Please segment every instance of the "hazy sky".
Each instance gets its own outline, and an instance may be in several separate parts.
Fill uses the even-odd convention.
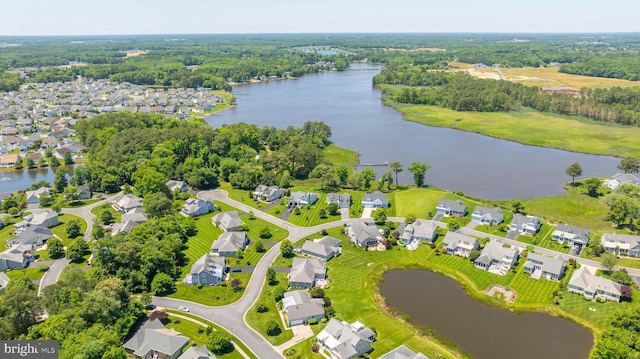
[[[289,33],[312,32],[640,32],[640,0],[487,0],[483,1],[473,0],[436,1],[430,0],[325,0],[321,1],[289,0],[152,0],[0,0],[0,35],[89,35],[112,34],[174,34],[197,33]]]

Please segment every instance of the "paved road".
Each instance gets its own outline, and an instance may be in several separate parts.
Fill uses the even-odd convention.
[[[71,208],[63,208],[61,212],[78,216],[84,219],[87,223],[87,228],[84,234],[84,238],[87,242],[91,240],[91,235],[93,227],[93,220],[95,217],[90,211],[94,208],[104,204],[109,201],[112,197],[110,197],[83,207]],[[40,281],[38,291],[39,296],[41,293],[42,289],[57,282],[61,273],[70,262],[67,258],[62,258],[55,261],[55,262],[43,276]]]

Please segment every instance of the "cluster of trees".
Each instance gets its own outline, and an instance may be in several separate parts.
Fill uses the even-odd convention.
[[[581,91],[582,96],[577,98],[565,94],[557,93],[549,94],[536,87],[529,87],[521,84],[490,79],[479,79],[467,74],[414,70],[410,67],[388,67],[373,79],[375,84],[405,85],[418,87],[387,87],[383,89],[384,96],[401,103],[436,105],[459,111],[495,112],[516,110],[522,106],[529,107],[542,112],[550,112],[563,115],[578,115],[601,121],[612,122],[628,125],[640,125],[640,92],[638,88],[585,89]]]
[[[636,358],[640,357],[640,319],[640,312],[637,307],[631,306],[624,310],[620,310],[613,315],[610,326],[604,331],[598,339],[591,353],[591,358],[601,359],[608,358]]]
[[[559,68],[559,72],[581,75],[599,77],[624,79],[634,81],[640,80],[640,59],[635,55],[618,55],[617,56],[610,56],[590,57],[578,62],[564,64]]]
[[[58,340],[60,347],[60,358],[95,358],[126,359],[127,355],[121,344],[139,319],[143,317],[143,305],[137,301],[132,301],[123,281],[117,278],[98,279],[93,273],[85,271],[78,267],[68,267],[62,273],[58,282],[43,289],[41,297],[37,297],[37,287],[27,278],[11,281],[4,294],[0,298],[0,339],[13,339]],[[36,324],[46,309],[48,316],[46,321]]]

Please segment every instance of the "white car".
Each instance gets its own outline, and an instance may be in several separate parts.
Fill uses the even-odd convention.
[[[185,312],[189,312],[189,308],[187,307],[181,306],[177,309],[179,309],[179,311]]]

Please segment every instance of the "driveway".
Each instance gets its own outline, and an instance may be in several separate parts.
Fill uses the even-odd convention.
[[[516,231],[509,231],[507,235],[506,236],[507,239],[516,240],[516,239],[520,233]]]
[[[265,212],[270,209],[279,205],[282,200],[282,198],[281,198],[272,202],[266,206],[260,209],[261,211]]]
[[[572,246],[568,254],[574,256],[579,256],[581,251],[582,251],[582,246],[578,245],[573,245],[575,246]]]
[[[363,208],[363,212],[361,218],[372,218],[371,215],[371,214],[374,209],[372,208]]]
[[[434,221],[438,222],[443,218],[443,214],[439,213],[435,215],[432,219]]]
[[[476,221],[471,221],[466,225],[465,224],[464,228],[471,229],[475,229],[480,223]]]
[[[348,207],[346,208],[340,208],[341,221],[342,220],[346,220],[350,219],[349,209]]]

